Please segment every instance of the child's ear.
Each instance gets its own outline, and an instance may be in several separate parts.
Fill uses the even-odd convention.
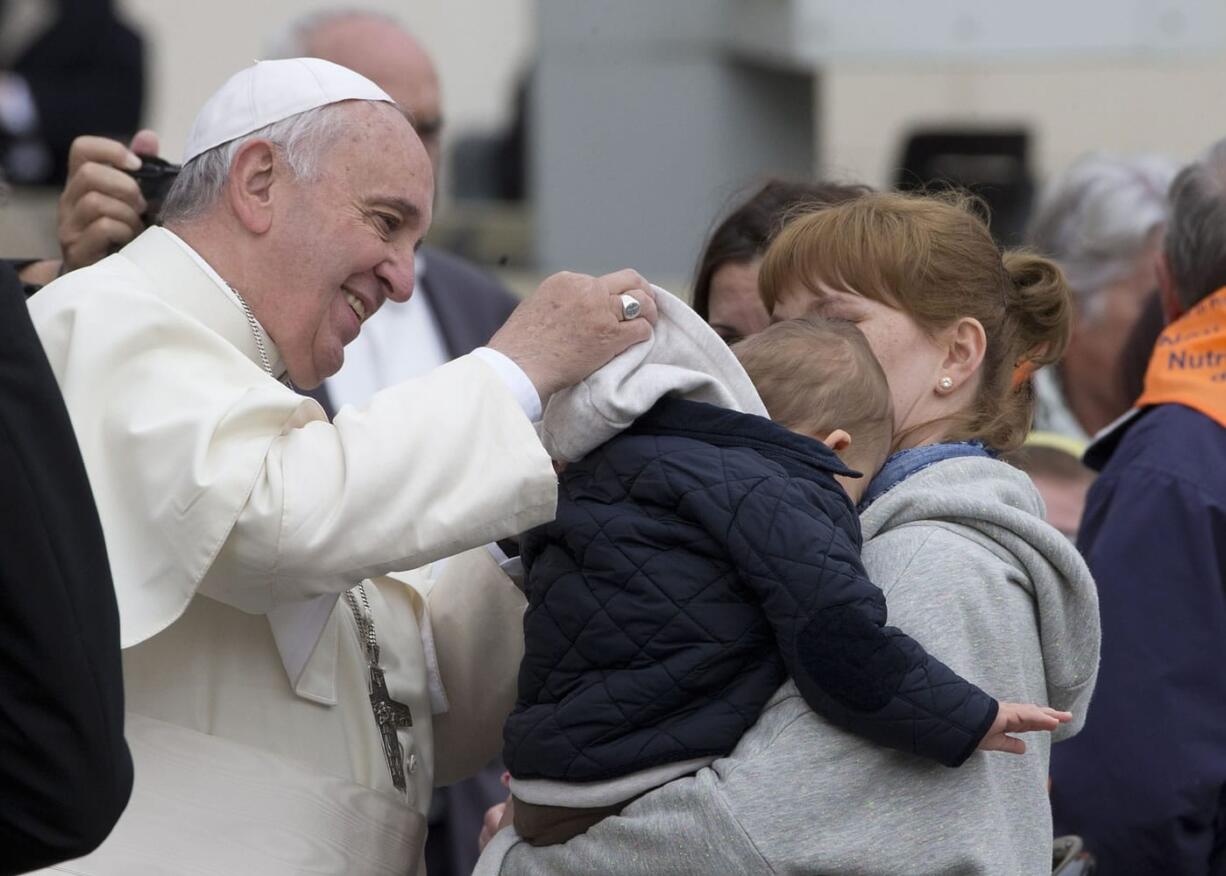
[[[841,429],[836,429],[820,440],[836,453],[841,453],[850,448],[852,441],[849,433]]]

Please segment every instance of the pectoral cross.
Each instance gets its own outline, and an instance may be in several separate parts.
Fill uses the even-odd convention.
[[[412,727],[411,711],[408,706],[393,699],[388,690],[382,669],[377,666],[370,666],[370,700],[374,716],[381,735],[385,754],[395,787],[402,792],[406,791],[406,785],[404,763],[404,753],[397,734],[397,728]]]

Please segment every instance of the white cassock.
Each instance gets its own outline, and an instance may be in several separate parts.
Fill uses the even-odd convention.
[[[102,520],[120,609],[129,739],[137,771],[133,799],[113,834],[95,854],[63,867],[78,874],[404,874],[418,871],[431,788],[479,768],[499,748],[501,720],[513,705],[523,599],[482,545],[550,520],[556,507],[556,474],[505,375],[480,354],[463,357],[423,377],[379,392],[364,409],[346,408],[330,425],[317,405],[266,374],[251,326],[237,297],[184,241],[156,227],[100,264],[67,275],[38,293],[29,307],[68,405]],[[364,579],[389,694],[410,708],[412,725],[395,731],[404,753],[406,791],[396,790],[369,698],[367,658],[354,613],[336,596]],[[281,361],[266,335],[261,334],[275,372]]]

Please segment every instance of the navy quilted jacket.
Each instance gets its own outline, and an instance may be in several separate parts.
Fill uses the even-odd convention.
[[[813,710],[874,742],[957,766],[972,753],[996,716],[997,701],[959,677],[899,630],[885,626],[886,601],[860,564],[860,529],[851,501],[831,475],[850,473],[826,446],[765,420],[696,402],[667,397],[624,433],[567,468],[561,479],[557,519],[527,534],[521,544],[527,573],[526,651],[519,675],[518,702],[504,729],[506,765],[516,778],[584,782],[616,778],[662,764],[729,753],[789,673]]]

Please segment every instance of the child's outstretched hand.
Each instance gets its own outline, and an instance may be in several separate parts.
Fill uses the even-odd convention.
[[[1026,746],[1022,740],[1007,734],[1037,731],[1052,731],[1061,724],[1072,720],[1072,713],[1032,704],[1020,704],[1000,702],[997,716],[991,727],[978,746],[978,750],[999,751],[1017,754],[1025,754]]]

